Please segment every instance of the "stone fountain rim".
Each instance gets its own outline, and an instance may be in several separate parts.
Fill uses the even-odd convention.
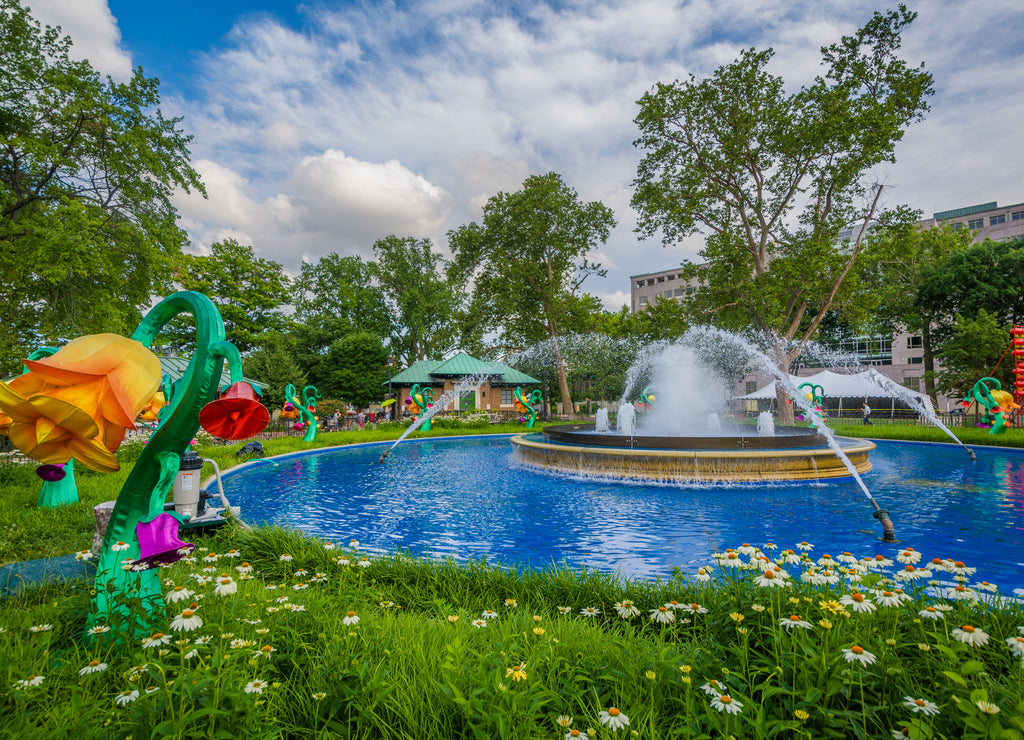
[[[755,433],[748,435],[739,434],[714,437],[689,437],[601,434],[595,441],[594,424],[568,424],[544,427],[542,434],[554,443],[564,443],[574,446],[582,446],[590,450],[600,450],[610,448],[616,450],[636,450],[641,447],[644,451],[711,451],[715,452],[769,450],[780,451],[827,447],[823,438],[815,431],[800,427],[776,427],[777,436],[761,436]]]

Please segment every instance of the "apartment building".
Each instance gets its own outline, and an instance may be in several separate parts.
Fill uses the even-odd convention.
[[[1024,236],[1024,203],[1001,207],[995,201],[982,204],[934,213],[932,218],[921,221],[919,225],[923,230],[939,225],[950,225],[955,229],[965,228],[975,232],[974,240],[978,242],[988,239],[999,241]]]

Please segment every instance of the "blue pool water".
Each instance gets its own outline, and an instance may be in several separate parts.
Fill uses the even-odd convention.
[[[689,573],[710,562],[710,553],[747,542],[759,546],[771,541],[786,549],[803,539],[815,545],[814,555],[850,551],[860,557],[913,547],[926,557],[955,558],[979,569],[974,578],[999,584],[1004,589],[1024,586],[1024,451],[976,447],[977,461],[972,463],[961,449],[950,445],[880,442],[870,458],[875,468],[863,478],[879,504],[890,511],[900,544],[884,544],[869,502],[851,478],[818,484],[758,484],[679,487],[569,479],[527,469],[515,463],[508,436],[410,440],[397,447],[384,465],[376,463],[385,446],[379,444],[303,453],[247,465],[224,474],[225,494],[249,522],[276,522],[343,544],[354,538],[365,551],[388,552],[399,550],[463,559],[484,557],[508,565],[544,568],[562,562],[643,578],[667,575],[676,566]]]

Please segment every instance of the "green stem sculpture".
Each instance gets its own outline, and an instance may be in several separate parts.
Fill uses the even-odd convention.
[[[307,385],[303,390],[302,407],[308,418],[304,441],[309,442],[315,441],[318,429],[318,423],[315,413],[316,407],[318,402],[322,396],[316,387],[312,385]]]
[[[121,566],[126,559],[136,560],[141,556],[135,528],[138,523],[161,512],[178,470],[180,457],[199,428],[198,414],[205,404],[217,397],[224,361],[228,361],[232,383],[242,379],[240,355],[234,345],[226,341],[223,321],[215,305],[205,296],[194,291],[173,293],[150,310],[131,337],[149,348],[165,325],[176,315],[187,312],[193,315],[197,332],[195,352],[183,376],[173,384],[165,414],[134,466],[117,498],[103,542],[98,564],[90,626],[107,623],[124,637],[146,633],[155,614],[162,613],[162,592],[158,569],[135,571]],[[119,542],[127,543],[127,549],[116,551],[111,547]]]
[[[517,403],[528,416],[526,427],[528,429],[532,429],[537,417],[537,412],[536,407],[542,402],[542,394],[540,390],[536,389],[527,397],[518,385],[514,392],[514,398]]]
[[[433,402],[432,389],[428,387],[421,389],[419,384],[414,384],[409,392],[413,402],[419,409],[417,416],[422,415],[427,413],[429,407]],[[430,431],[432,418],[428,416],[419,429],[423,431]]]
[[[298,419],[305,431],[303,439],[306,443],[315,441],[318,429],[318,422],[310,406],[315,410],[316,403],[322,397],[315,386],[309,385],[303,389],[301,399],[299,398],[297,390],[293,384],[287,384],[284,391],[286,402],[291,403],[298,414]]]

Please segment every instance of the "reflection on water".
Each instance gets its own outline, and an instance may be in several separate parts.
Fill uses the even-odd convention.
[[[303,455],[224,476],[225,493],[249,521],[274,521],[342,543],[358,538],[362,547],[382,553],[400,549],[456,558],[483,557],[510,565],[540,567],[562,562],[644,578],[667,575],[676,565],[689,573],[708,562],[711,552],[746,542],[759,545],[772,541],[784,549],[804,539],[816,545],[815,554],[851,551],[861,556],[895,552],[910,545],[930,557],[950,557],[980,568],[976,577],[1011,587],[1024,586],[1024,452],[978,448],[976,463],[951,454],[949,445],[880,442],[871,457],[875,469],[864,478],[877,501],[891,512],[900,545],[880,543],[881,530],[853,479],[831,480],[816,487],[801,483],[686,487],[565,479],[514,465],[508,437],[409,441],[384,464],[378,464],[380,445]]]

